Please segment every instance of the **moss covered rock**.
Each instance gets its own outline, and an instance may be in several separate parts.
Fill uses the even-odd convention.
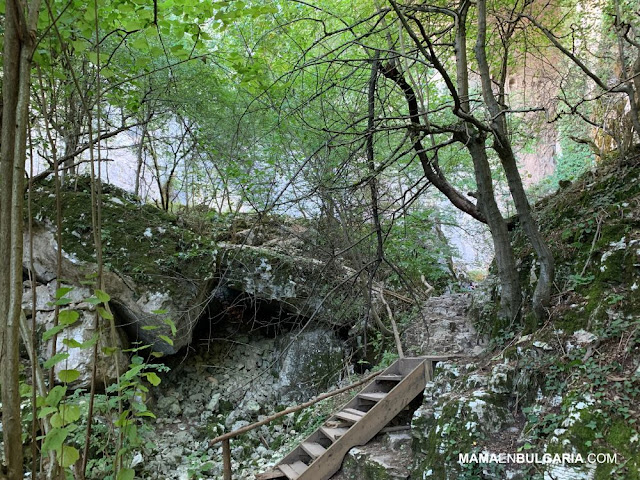
[[[363,306],[353,293],[354,272],[336,263],[327,263],[302,255],[298,250],[288,251],[289,242],[266,242],[261,246],[218,242],[219,238],[232,239],[237,235],[215,229],[229,227],[202,214],[198,223],[141,203],[136,197],[106,183],[103,187],[100,230],[104,269],[104,289],[111,297],[111,305],[120,324],[125,327],[131,340],[151,344],[158,351],[172,355],[191,342],[195,325],[206,313],[215,318],[224,312],[224,301],[218,298],[222,292],[229,292],[233,304],[238,295],[277,304],[283,318],[297,316],[334,325],[350,325],[360,317]],[[59,196],[61,210],[62,278],[71,284],[79,286],[94,278],[97,271],[89,179],[79,177],[63,186]],[[49,182],[31,192],[35,222],[34,230],[34,269],[39,280],[47,284],[57,276],[57,200],[54,186]],[[24,266],[29,268],[29,239],[26,235]]]
[[[353,296],[353,283],[356,278],[353,271],[339,264],[334,263],[330,264],[313,258],[297,255],[290,255],[276,249],[262,247],[228,244],[219,244],[220,253],[218,262],[221,276],[221,283],[234,290],[246,293],[258,299],[279,302],[284,310],[291,314],[313,319],[334,325],[343,325],[351,323],[357,318],[363,307],[363,303],[359,296]]]
[[[425,403],[415,412],[412,422],[413,448],[415,455],[411,479],[458,479],[462,475],[473,475],[465,466],[458,463],[459,455],[476,451],[488,438],[507,428],[515,422],[508,407],[508,396],[485,389],[484,385],[498,385],[510,375],[504,377],[502,369],[497,376],[501,379],[484,378],[476,372],[473,365],[459,367],[445,363],[443,374],[428,384],[425,390]],[[471,476],[461,478],[479,478]],[[473,388],[480,384],[481,388]],[[471,389],[465,388],[472,385]]]

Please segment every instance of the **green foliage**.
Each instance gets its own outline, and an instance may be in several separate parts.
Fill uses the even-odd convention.
[[[414,208],[405,216],[397,220],[390,229],[385,246],[385,252],[391,262],[400,268],[410,282],[420,285],[422,275],[431,284],[440,289],[448,283],[452,275],[447,266],[447,258],[456,253],[442,238],[437,235],[435,223],[439,221],[433,209]],[[397,287],[404,286],[403,279],[399,278],[396,272],[390,272],[389,283]]]
[[[142,420],[156,417],[148,408],[145,401],[150,386],[156,387],[162,382],[158,373],[168,371],[167,367],[144,358],[141,354],[151,347],[147,345],[139,345],[124,351],[131,355],[130,363],[117,382],[107,387],[104,394],[95,394],[94,399],[94,417],[88,419],[89,394],[79,388],[69,395],[68,385],[78,380],[80,373],[77,369],[62,369],[57,372],[57,378],[63,384],[53,386],[45,397],[37,396],[36,415],[39,419],[47,418],[51,428],[41,439],[43,452],[53,451],[61,468],[68,469],[80,460],[80,451],[86,442],[85,434],[87,422],[93,422],[92,436],[89,442],[89,478],[120,479],[133,479],[135,474],[134,470],[125,467],[134,451],[143,445],[142,429],[148,428]],[[51,341],[54,337],[77,322],[79,315],[75,310],[65,309],[59,312],[59,325],[43,333],[43,341]],[[96,305],[97,311],[104,320],[113,321],[113,317],[108,310],[109,294],[96,288],[93,295],[83,301]],[[69,352],[60,352],[43,362],[43,368],[51,368],[70,357]],[[82,344],[78,342],[64,342],[68,349],[86,349],[97,342],[97,333],[91,340]],[[63,287],[56,292],[57,301],[70,299],[66,295],[72,291],[72,287]],[[25,384],[20,393],[25,398],[31,398],[31,387]],[[172,337],[176,332],[175,324],[168,318],[163,321],[170,328]],[[116,451],[113,437],[121,436],[123,442]],[[108,354],[115,353],[115,349],[107,347]],[[59,305],[67,305],[72,302],[63,301]],[[30,415],[26,415],[25,421],[30,421]],[[104,420],[96,422],[96,417]]]

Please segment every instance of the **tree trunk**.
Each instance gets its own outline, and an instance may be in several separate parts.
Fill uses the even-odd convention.
[[[483,214],[487,221],[494,244],[495,258],[501,285],[500,306],[498,313],[500,319],[510,324],[518,318],[521,301],[521,291],[518,274],[516,267],[514,253],[510,241],[507,223],[502,216],[495,199],[492,181],[491,171],[486,152],[485,141],[486,137],[484,133],[476,133],[467,140],[466,144],[473,161],[478,193],[478,206]]]
[[[531,208],[527,198],[517,166],[515,155],[510,142],[505,114],[495,97],[486,54],[486,0],[478,0],[477,4],[478,12],[478,33],[475,51],[482,87],[483,98],[492,117],[491,126],[494,137],[493,149],[497,152],[506,176],[510,192],[513,199],[521,226],[532,245],[540,264],[540,275],[533,295],[532,304],[534,312],[539,320],[545,320],[550,300],[552,286],[554,278],[555,264],[553,256],[541,234],[536,222],[531,213]]]
[[[34,30],[39,8],[39,0],[34,0],[28,9],[25,1],[9,1],[5,5],[2,97],[3,101],[0,159],[0,258],[7,259],[6,268],[0,269],[0,354],[2,393],[2,415],[6,478],[10,480],[21,480],[23,476],[23,456],[22,449],[19,384],[19,328],[22,298],[23,207],[26,148],[31,61],[36,38]]]
[[[510,191],[517,211],[520,224],[534,249],[540,265],[540,272],[532,300],[532,306],[537,318],[541,321],[546,320],[555,272],[555,263],[553,255],[542,235],[535,220],[532,215],[531,208],[524,190],[513,152],[509,145],[501,144],[497,138],[494,143],[494,148],[498,153],[508,181]]]
[[[76,175],[78,167],[75,164],[76,158],[75,153],[78,148],[84,116],[84,110],[81,104],[76,97],[80,93],[76,93],[73,86],[69,95],[65,122],[63,123],[64,127],[63,134],[65,146],[63,159],[64,158],[62,173],[62,181],[66,183],[67,178]]]
[[[507,321],[509,325],[516,320],[519,314],[522,300],[520,283],[510,239],[507,222],[503,218],[496,201],[493,187],[491,171],[487,156],[485,143],[486,133],[477,131],[464,140],[473,161],[475,178],[478,190],[478,206],[486,219],[493,239],[495,256],[501,287],[500,306],[498,315],[502,321]],[[457,80],[460,100],[460,107],[463,113],[469,114],[469,92],[466,26],[467,14],[470,2],[465,0],[461,2],[457,18],[455,47],[456,51]],[[475,130],[471,124],[467,123],[467,129],[470,133]]]

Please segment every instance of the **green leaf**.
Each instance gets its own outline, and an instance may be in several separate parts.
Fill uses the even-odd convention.
[[[114,424],[118,427],[125,427],[131,424],[131,419],[127,418],[131,412],[127,409],[128,410],[124,410]]]
[[[60,287],[62,288],[58,288],[55,293],[55,299],[59,299],[65,296],[65,295],[73,290],[73,287]]]
[[[53,305],[62,306],[68,305],[68,304],[72,303],[72,300],[67,297],[63,297],[53,302]]]
[[[100,73],[100,75],[104,78],[108,79],[113,77],[116,75],[114,71],[110,69],[105,67],[106,68],[101,68]]]
[[[63,310],[59,312],[58,320],[60,324],[65,325],[70,325],[76,322],[79,318],[79,313],[73,310]]]
[[[66,325],[62,324],[60,324],[44,332],[43,337],[43,341],[47,341],[51,338],[53,337],[66,328]]]
[[[59,465],[63,468],[67,468],[75,464],[79,460],[80,456],[79,451],[75,448],[71,446],[65,445],[58,451],[58,461]]]
[[[159,338],[163,340],[167,343],[172,346],[174,345],[174,343],[172,339],[165,335],[159,335]]]
[[[43,451],[46,452],[51,450],[55,450],[57,451],[62,448],[63,443],[69,434],[69,430],[62,428],[52,428],[45,437],[45,440],[42,446]]]
[[[81,52],[85,51],[89,47],[89,43],[86,40],[82,39],[78,39],[71,42],[71,43],[73,47],[76,52]]]
[[[154,325],[145,325],[147,326],[142,326],[142,330],[148,331],[155,330],[162,327]]]
[[[140,411],[142,412],[137,412],[136,415],[138,417],[144,417],[157,418],[152,412],[148,411]]]
[[[98,333],[94,333],[94,335],[88,340],[82,343],[80,347],[78,348],[85,349],[89,348],[91,347],[97,343],[99,335]]]
[[[80,408],[76,405],[60,405],[58,412],[51,416],[50,422],[53,427],[59,428],[73,423],[79,419],[81,415]]]
[[[106,303],[110,301],[110,296],[105,292],[101,290],[97,289],[94,292],[95,295],[101,302],[106,304]]]
[[[177,329],[175,323],[169,318],[167,318],[162,321],[171,328],[172,335],[175,336],[177,332]]]
[[[72,338],[66,338],[62,340],[63,345],[64,345],[70,348],[82,348],[83,344]]]
[[[144,35],[139,35],[130,43],[131,47],[141,50],[147,50],[148,46],[148,43]]]
[[[97,305],[101,303],[101,301],[95,296],[93,296],[86,299],[84,301],[92,305]]]
[[[58,405],[60,401],[64,396],[66,394],[67,388],[66,386],[58,386],[53,387],[47,396],[45,400],[45,404],[54,407]]]
[[[57,407],[49,406],[40,409],[38,413],[38,418],[44,418],[49,415],[58,411]]]
[[[70,383],[78,379],[80,375],[79,371],[75,369],[71,369],[67,370],[61,370],[57,375],[61,382],[66,383]]]
[[[75,422],[80,419],[81,415],[81,411],[79,405],[65,404],[59,406],[60,414],[64,419],[65,423],[69,424]]]
[[[118,473],[116,480],[133,480],[135,475],[135,471],[133,469],[123,468]]]
[[[93,4],[89,4],[87,9],[85,12],[84,16],[84,20],[86,20],[86,22],[90,24],[94,22],[95,18],[95,10],[93,6]]]
[[[131,364],[134,365],[141,365],[144,363],[144,359],[140,356],[138,355],[136,355],[131,358]]]
[[[103,319],[108,320],[114,320],[114,318],[112,314],[107,310],[106,309],[101,307],[97,307],[98,312]]]
[[[154,386],[158,386],[161,382],[161,380],[159,376],[154,372],[149,372],[145,374],[148,381]]]
[[[105,355],[110,356],[114,354],[118,349],[117,347],[104,347],[103,346],[102,351]]]
[[[58,353],[50,358],[45,362],[44,361],[43,367],[46,369],[50,368],[59,363],[65,360],[70,357],[69,353],[63,352],[59,353]]]
[[[122,379],[123,381],[130,380],[134,377],[138,375],[144,367],[144,365],[136,365],[123,374]]]

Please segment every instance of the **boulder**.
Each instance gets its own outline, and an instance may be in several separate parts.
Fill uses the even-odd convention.
[[[345,457],[340,471],[331,480],[405,480],[409,478],[409,467],[412,455],[411,448],[411,436],[404,432],[380,434],[375,439],[363,446],[352,448]]]
[[[442,364],[442,375],[436,375],[435,380],[426,385],[424,397],[426,402],[414,413],[412,424],[413,447],[415,454],[412,478],[430,478],[442,480],[457,479],[462,474],[464,466],[458,463],[458,454],[474,453],[485,439],[495,437],[508,429],[515,421],[509,407],[509,395],[495,392],[490,389],[502,391],[502,382],[493,379],[494,375],[487,379],[480,379],[473,364],[459,367],[447,362]],[[496,372],[498,378],[502,381],[504,371]],[[463,386],[471,386],[471,389],[464,391]],[[489,385],[489,389],[485,389],[484,385]],[[474,375],[473,379],[469,378],[470,374]]]
[[[72,388],[88,388],[91,382],[93,355],[93,343],[97,341],[98,351],[96,370],[96,378],[99,386],[109,385],[117,379],[116,359],[122,373],[128,366],[128,358],[122,351],[127,345],[126,337],[117,329],[116,336],[112,338],[108,322],[101,319],[97,331],[94,327],[95,323],[95,307],[85,301],[90,295],[88,289],[79,287],[68,292],[63,296],[71,302],[61,308],[61,312],[69,311],[77,313],[77,320],[60,331],[56,337],[56,354],[65,354],[69,356],[53,366],[57,378],[62,370],[77,370],[80,376],[69,384]],[[55,280],[46,285],[36,285],[36,323],[39,335],[54,327],[54,319],[55,315],[53,303],[55,300],[56,284]],[[45,342],[40,342],[38,356],[44,360],[51,358],[53,351],[53,337]],[[25,282],[26,287],[23,299],[23,307],[29,316],[33,316],[33,308],[31,304],[31,290],[29,282]]]
[[[181,295],[172,295],[169,287],[162,288],[157,285],[146,285],[135,282],[131,277],[122,273],[105,270],[103,276],[104,285],[103,290],[111,296],[110,304],[117,318],[118,324],[124,326],[131,340],[153,345],[155,350],[167,354],[173,354],[191,341],[191,334],[195,323],[204,309],[207,296],[212,288],[213,281],[187,282],[180,279]],[[33,268],[39,281],[49,283],[57,277],[56,253],[57,245],[53,226],[47,221],[33,228]],[[61,274],[67,284],[78,287],[86,283],[86,278],[91,278],[97,268],[95,263],[80,260],[76,255],[63,250],[62,257]],[[26,232],[24,239],[25,244],[23,264],[26,269],[30,266],[29,251],[30,237]],[[25,307],[30,308],[28,291],[25,295]],[[176,326],[176,334],[172,335],[170,322]],[[39,308],[48,308],[38,301]],[[169,341],[161,337],[168,337]]]
[[[309,257],[285,253],[278,249],[261,246],[238,245],[225,243],[219,245],[218,271],[220,272],[220,284],[234,290],[248,294],[257,299],[279,302],[285,312],[333,325],[343,325],[352,324],[360,315],[363,305],[359,299],[362,295],[353,295],[353,288],[356,276],[354,271],[342,265],[335,263],[331,264]]]
[[[191,342],[196,323],[205,313],[212,318],[226,315],[228,306],[240,295],[253,300],[269,302],[284,317],[298,316],[333,325],[351,325],[361,317],[363,305],[353,291],[357,273],[336,262],[327,263],[304,255],[298,244],[310,235],[293,224],[289,226],[249,229],[235,240],[250,241],[255,245],[216,242],[222,233],[208,230],[203,226],[197,231],[169,214],[149,205],[142,205],[128,194],[108,185],[104,185],[102,241],[104,269],[102,289],[111,296],[110,306],[131,340],[153,345],[154,350],[172,355]],[[61,276],[69,285],[82,286],[97,270],[91,225],[90,192],[87,179],[79,178],[76,186],[70,184],[62,188],[62,246]],[[33,271],[40,282],[46,284],[57,278],[57,237],[54,223],[56,208],[53,190],[46,186],[34,191],[33,208],[37,221],[33,229]],[[25,233],[24,268],[30,268],[29,235]]]
[[[323,328],[317,328],[312,330],[292,332],[278,339],[278,347],[276,357],[279,361],[275,367],[274,373],[277,377],[275,387],[282,399],[286,401],[301,402],[306,400],[327,390],[337,382],[343,367],[344,347],[333,331]]]

